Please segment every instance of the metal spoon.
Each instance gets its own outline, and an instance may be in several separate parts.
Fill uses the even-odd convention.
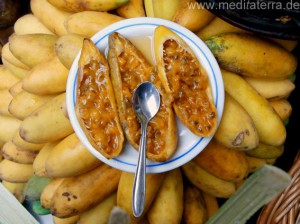
[[[154,85],[150,82],[142,82],[136,89],[133,95],[132,102],[132,106],[141,124],[141,135],[139,147],[139,154],[137,167],[135,175],[133,190],[132,206],[134,217],[140,217],[143,212],[144,208],[145,197],[146,183],[145,179],[146,171],[146,156],[147,134],[147,129],[148,123],[155,115],[158,112],[160,104],[160,96],[158,91]]]

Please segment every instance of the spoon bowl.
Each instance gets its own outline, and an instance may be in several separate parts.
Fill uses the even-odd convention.
[[[147,134],[147,127],[150,120],[155,116],[159,109],[160,105],[160,95],[158,91],[154,85],[150,82],[143,82],[135,89],[132,100],[132,106],[141,124],[141,135],[139,147],[139,153],[138,162],[135,175],[133,190],[132,207],[134,216],[139,217],[143,214],[145,198],[146,184],[145,178],[146,172],[146,156]]]

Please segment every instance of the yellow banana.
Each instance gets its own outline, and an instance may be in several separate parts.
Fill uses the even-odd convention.
[[[23,190],[25,187],[26,183],[14,183],[8,182],[3,180],[2,183],[2,184],[10,193],[14,195],[17,200],[21,203],[23,203],[25,198],[23,194]]]
[[[4,45],[3,46],[1,54],[1,57],[5,59],[10,63],[20,68],[29,70],[31,68],[25,64],[15,57],[10,50],[9,44],[10,44],[9,42]]]
[[[59,58],[56,55],[48,61],[43,63],[39,64],[32,69],[27,76],[22,79],[23,89],[31,93],[39,95],[46,95],[62,93],[66,90],[66,84],[69,70],[60,62]]]
[[[89,171],[95,168],[100,165],[101,165],[101,161],[98,159],[85,148],[77,137],[75,133],[73,133],[65,138],[54,147],[49,154],[46,160],[46,171],[47,175],[54,178],[75,176]],[[73,165],[76,164],[76,166]]]
[[[35,158],[37,155],[37,153],[29,151],[22,151],[17,148],[17,146],[10,141],[9,141],[5,143],[2,149],[2,153],[4,158],[8,160],[10,160],[17,163],[26,164],[32,164],[35,159]]]
[[[67,34],[66,27],[65,29],[64,23],[67,18],[71,15],[71,13],[61,10],[55,7],[46,0],[31,0],[30,3],[30,7],[33,14],[34,15],[52,32],[59,36]]]
[[[285,99],[281,99],[279,100],[273,100],[269,101],[269,102],[272,107],[276,112],[280,118],[284,121],[289,118],[292,112],[292,107],[289,101]]]
[[[226,93],[223,114],[221,121],[217,130],[214,137],[220,143],[225,146],[229,148],[234,148],[240,150],[247,150],[258,147],[259,139],[258,134],[255,126],[251,118],[244,108],[234,99],[230,95]]]
[[[269,103],[265,98],[261,96],[241,77],[233,73],[223,70],[222,69],[222,74],[225,88],[226,92],[230,94],[236,101],[240,103],[249,114],[253,121],[258,133],[260,141],[263,143],[276,146],[283,144],[286,138],[286,130],[284,125],[282,121],[276,113],[272,108]]]
[[[171,171],[167,172],[159,190],[147,213],[147,219],[150,224],[161,223],[171,223],[176,224],[176,223],[180,224],[182,219],[183,211],[183,182],[181,172],[179,168],[178,168]]]
[[[8,111],[8,107],[12,99],[12,98],[11,94],[10,94],[8,89],[3,89],[1,90],[0,91],[0,115],[7,116],[12,116],[12,114]]]
[[[36,16],[30,13],[31,14],[26,14],[20,17],[14,24],[14,32],[18,35],[31,34],[40,33],[51,34],[55,34],[47,28]]]
[[[202,193],[199,189],[194,186],[190,185],[185,186],[184,199],[184,208],[183,219],[184,223],[189,224],[205,224],[208,218],[208,214],[203,197]]]
[[[50,153],[53,149],[58,143],[59,142],[48,142],[50,143],[46,143],[42,149],[40,151],[36,157],[33,163],[33,165],[34,173],[39,176],[44,177],[48,177],[46,170],[46,161]]]
[[[235,185],[233,182],[226,181],[219,178],[211,174],[203,169],[199,166],[193,161],[191,161],[182,166],[182,169],[184,174],[191,183],[204,192],[216,197],[225,198],[227,198],[231,196],[235,191],[236,190]]]
[[[92,11],[109,11],[117,8],[129,2],[129,0],[63,0],[65,1],[57,0],[48,0],[52,5],[60,9],[71,12]]]
[[[84,36],[85,37],[91,37],[102,29],[113,23],[114,23],[124,19],[123,18],[116,15],[105,12],[87,11],[82,11],[84,12],[79,12],[72,15],[67,18],[65,22],[65,26],[68,32],[68,33],[72,33]]]
[[[15,135],[19,128],[21,121],[18,119],[13,117],[5,116],[0,115],[0,141],[6,142],[12,140],[12,139]]]
[[[60,218],[55,216],[51,216],[53,217],[53,220],[54,224],[74,224],[78,223],[79,217],[79,215],[74,215],[76,216],[73,216],[65,218]]]
[[[9,48],[13,55],[17,58],[23,63],[31,68],[39,64],[47,61],[51,59],[55,54],[55,42],[57,38],[55,35],[49,34],[44,34],[37,33],[33,34],[16,35],[16,34],[10,36],[9,41]]]
[[[112,195],[108,197],[104,200],[94,207],[84,212],[79,215],[79,223],[82,224],[107,224],[109,219],[110,213],[113,208],[116,204],[117,193],[113,193]]]
[[[295,85],[291,80],[287,79],[280,80],[264,79],[253,78],[249,77],[245,77],[246,80],[259,94],[267,99],[278,99],[287,98],[290,94],[295,88]]]
[[[4,58],[2,58],[2,62],[5,68],[6,68],[14,75],[18,78],[21,79],[26,76],[29,72],[29,70],[18,67],[14,65],[8,61]]]
[[[68,69],[70,69],[75,58],[81,49],[83,44],[83,41],[84,37],[80,35],[74,34],[68,34],[62,36],[58,38],[55,44],[55,48],[57,56],[60,60],[63,65]]]
[[[3,89],[8,89],[10,88],[20,80],[20,79],[10,72],[4,65],[0,65],[0,81],[1,79],[0,86],[0,90]]]
[[[59,186],[64,180],[64,178],[59,178],[51,180],[43,190],[41,194],[40,199],[41,203],[44,208],[49,209],[52,207],[53,203],[53,197],[56,191]]]
[[[205,204],[205,208],[206,206],[208,218],[212,217],[218,210],[219,209],[219,205],[216,197],[210,195],[204,192],[202,192],[202,194]]]
[[[22,91],[23,91],[22,85],[22,81],[21,80],[17,82],[9,88],[9,91],[10,93],[13,97]]]
[[[249,172],[252,173],[256,171],[256,170],[260,168],[264,165],[266,164],[266,160],[264,159],[254,157],[246,156],[248,162],[249,168]]]
[[[16,145],[19,150],[28,151],[34,152],[35,153],[39,152],[44,145],[45,144],[37,144],[28,142],[21,138],[21,137],[18,130],[12,139],[12,142]]]
[[[279,146],[274,146],[268,145],[261,143],[260,143],[258,147],[254,149],[246,151],[246,155],[253,157],[264,159],[274,159],[279,157],[283,154],[284,150],[284,146],[283,145]]]
[[[63,138],[73,133],[73,129],[69,120],[67,117],[67,111],[65,99],[65,92],[55,97],[39,108],[25,119],[21,123],[19,132],[22,139],[28,142],[35,143],[45,143],[55,141]],[[46,129],[48,131],[42,131]]]
[[[53,200],[53,204],[51,208],[51,213],[55,216],[62,218],[73,216],[81,213],[98,204],[117,190],[121,174],[121,171],[113,168],[105,164],[103,164],[95,169],[86,173],[73,177],[66,178],[58,187],[54,195]]]
[[[173,21],[181,25],[194,32],[195,32],[206,26],[215,16],[210,11],[203,7],[202,7],[201,3],[199,3],[195,0],[193,1],[184,1],[184,2],[176,11],[172,19],[172,21]]]
[[[237,182],[245,178],[248,174],[248,166],[247,161],[243,152],[233,149],[226,148],[226,147],[213,141],[211,141],[204,149],[204,150],[195,157],[193,161],[204,170],[209,173],[223,180],[233,182]]]
[[[147,186],[145,194],[145,205],[143,214],[138,218],[134,217],[132,210],[132,192],[135,174],[126,172],[122,172],[118,188],[117,195],[117,205],[122,209],[126,211],[130,217],[131,223],[134,224],[139,223],[143,218],[143,217],[147,212],[150,207],[151,204],[155,198],[164,179],[165,175],[165,173],[152,174],[147,174],[146,177],[146,184]]]
[[[161,18],[165,19],[170,20],[172,19],[175,13],[180,6],[181,4],[181,0],[144,0],[145,11],[148,18],[149,17],[154,17]]]
[[[294,40],[289,40],[274,38],[268,38],[280,45],[286,49],[291,52],[294,48],[295,49],[298,43],[298,41]]]
[[[12,98],[8,107],[8,109],[9,113],[21,120],[25,119],[28,116],[35,110],[47,102],[55,96],[56,95],[45,95],[43,96],[30,93],[24,90],[21,91],[21,92],[16,95]]]
[[[121,6],[116,9],[116,11],[121,17],[128,18],[141,17],[145,17],[145,12],[143,0],[130,0],[129,2],[124,5]]]
[[[33,174],[33,169],[32,164],[24,164],[18,163],[5,159],[3,159],[0,163],[0,179],[10,182],[15,183],[24,183],[28,181],[29,179]]]

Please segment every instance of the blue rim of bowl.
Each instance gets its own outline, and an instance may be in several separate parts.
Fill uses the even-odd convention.
[[[212,74],[213,80],[215,87],[214,100],[217,110],[220,109],[218,112],[219,119],[221,119],[224,103],[222,103],[218,108],[219,100],[224,101],[224,94],[223,95],[223,99],[219,99],[219,93],[220,91],[224,93],[223,80],[222,79],[220,70],[215,71],[215,68],[219,68],[216,61],[211,61],[207,58],[209,58],[208,53],[211,53],[210,58],[214,58],[211,52],[206,46],[199,46],[193,39],[190,35],[195,35],[190,31],[185,28],[180,26],[180,29],[184,29],[185,33],[181,32],[175,28],[171,27],[165,24],[172,24],[172,26],[179,26],[179,25],[170,21],[165,20],[156,18],[149,18],[149,22],[140,22],[140,18],[135,18],[126,20],[131,20],[136,21],[136,23],[128,24],[124,26],[118,26],[118,24],[123,23],[125,20],[115,23],[111,26],[115,26],[114,30],[110,27],[105,28],[98,33],[106,33],[99,38],[97,38],[98,34],[94,35],[91,39],[96,45],[106,38],[112,33],[132,27],[137,26],[152,26],[156,27],[160,25],[164,25],[176,33],[190,41],[201,53],[205,58],[206,61],[209,65]],[[200,137],[198,141],[186,151],[182,154],[163,162],[156,162],[146,165],[147,168],[154,167],[160,167],[177,161],[188,154],[189,154],[206,138]],[[78,71],[76,71],[75,76],[73,83],[72,90],[72,110],[75,111],[76,97],[76,85],[77,81]],[[136,164],[120,160],[117,156],[116,158],[110,159],[116,162],[132,167],[136,167]],[[220,87],[218,84],[216,72],[219,73],[219,81],[221,85]],[[94,149],[97,153],[103,157],[96,149]],[[68,113],[70,113],[71,109],[70,110],[68,106]],[[206,48],[206,53],[202,48]],[[104,160],[100,159],[104,162],[106,161],[106,157]],[[80,51],[77,56],[79,58]],[[77,118],[75,123],[78,123]],[[215,65],[214,67],[212,64],[213,62]],[[95,156],[97,155],[93,152],[92,152]],[[209,137],[210,139],[213,137]],[[142,19],[145,20],[145,18]]]

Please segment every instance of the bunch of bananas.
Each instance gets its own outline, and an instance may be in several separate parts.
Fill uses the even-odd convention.
[[[239,188],[248,175],[265,164],[272,164],[283,154],[286,135],[285,123],[291,114],[292,108],[287,98],[295,87],[293,80],[297,64],[297,60],[291,52],[296,46],[298,42],[263,37],[245,31],[231,25],[218,18],[202,7],[195,7],[198,3],[192,0],[88,0],[30,0],[32,14],[25,15],[18,19],[14,25],[14,33],[3,47],[1,55],[3,63],[0,67],[0,144],[2,149],[0,155],[0,178],[4,186],[22,203],[25,197],[31,200],[39,201],[42,207],[52,214],[55,223],[107,223],[113,208],[117,206],[127,212],[130,223],[205,223],[219,208],[217,198],[228,198]],[[147,175],[147,186],[145,211],[141,218],[133,217],[131,209],[132,188],[134,175],[111,168],[94,157],[81,143],[75,134],[68,118],[65,99],[66,83],[68,73],[74,59],[81,48],[84,38],[89,38],[104,27],[123,19],[143,16],[158,17],[174,21],[196,33],[209,47],[217,59],[222,70],[226,93],[224,112],[220,125],[213,139],[205,149],[191,161],[179,168],[165,173]]]

